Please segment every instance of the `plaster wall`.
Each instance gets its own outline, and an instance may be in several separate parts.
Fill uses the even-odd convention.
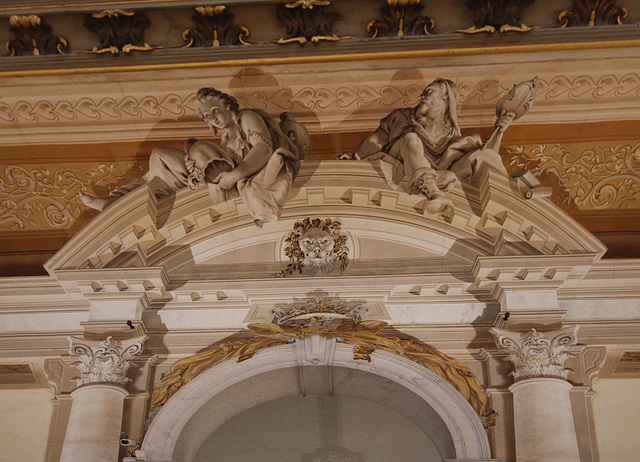
[[[52,399],[54,398],[53,391],[49,389],[39,389],[17,390],[0,390],[0,462],[6,462],[18,460],[31,461],[43,461],[45,457],[47,442],[53,409]]]
[[[640,394],[640,378],[596,379],[593,387],[597,394],[594,400],[593,405],[597,438],[600,451],[600,462],[622,462],[637,460],[640,449],[640,441],[637,436],[638,428],[640,428],[640,402],[637,398]]]

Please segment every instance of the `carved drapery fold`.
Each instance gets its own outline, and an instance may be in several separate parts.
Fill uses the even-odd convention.
[[[250,44],[245,40],[250,36],[250,31],[246,26],[234,24],[234,16],[228,12],[226,6],[219,6],[197,7],[196,14],[191,17],[197,27],[184,30],[182,37],[187,43],[184,48],[195,47],[228,46],[241,44],[246,45]]]
[[[508,353],[505,360],[514,363],[515,371],[511,373],[516,382],[527,378],[542,377],[558,378],[566,380],[568,373],[572,371],[564,367],[565,360],[575,356],[571,351],[577,343],[577,337],[578,325],[559,330],[543,333],[533,329],[529,332],[521,333],[504,330],[492,327],[490,331],[494,336],[499,349]]]
[[[38,16],[33,15],[15,15],[11,16],[9,21],[11,27],[10,31],[14,34],[15,39],[6,42],[6,48],[12,56],[47,55],[60,54],[68,53],[68,41],[62,36],[57,37],[53,35],[52,28],[48,25]]]
[[[151,23],[147,16],[141,13],[119,10],[107,10],[97,13],[85,16],[84,27],[98,35],[99,39],[99,45],[93,48],[90,52],[95,54],[107,53],[117,54],[121,52],[128,53],[135,50],[140,51],[150,51],[158,47],[153,47],[146,42],[144,38],[144,30],[150,27]]]
[[[125,340],[115,340],[110,337],[102,341],[94,341],[71,337],[67,337],[70,343],[69,354],[78,360],[72,364],[81,371],[81,378],[75,379],[79,386],[94,384],[114,384],[123,386],[132,379],[125,377],[130,367],[137,367],[131,361],[140,356],[147,339],[147,335]]]
[[[421,3],[421,0],[387,0],[387,5],[380,9],[382,18],[378,20],[373,20],[369,22],[366,29],[371,37],[413,36],[426,35],[431,34],[435,27],[435,20],[430,17],[422,16],[421,12],[424,7]]]
[[[628,16],[628,10],[624,7],[615,6],[616,0],[575,0],[573,7],[570,9],[562,11],[558,16],[558,20],[561,24],[561,27],[588,26],[611,25],[622,24],[622,20]]]

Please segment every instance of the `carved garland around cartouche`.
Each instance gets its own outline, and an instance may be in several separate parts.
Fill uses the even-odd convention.
[[[226,6],[209,6],[205,7],[196,7],[196,15],[191,17],[197,27],[189,29],[183,31],[182,37],[187,43],[184,48],[195,47],[209,47],[241,45],[250,45],[246,40],[250,36],[250,31],[246,26],[234,24],[234,16],[228,12]]]
[[[127,372],[130,367],[137,367],[131,361],[140,356],[148,336],[143,336],[120,341],[109,337],[103,341],[94,341],[76,338],[67,337],[70,344],[69,354],[77,360],[73,365],[81,371],[81,378],[74,379],[80,386],[95,384],[114,384],[123,386],[132,379],[126,377]]]
[[[611,25],[622,24],[623,20],[628,14],[627,8],[615,6],[616,0],[575,0],[573,8],[561,12],[558,16],[558,20],[561,24],[561,27],[588,26]]]
[[[532,3],[536,0],[466,0],[465,5],[474,13],[474,26],[467,29],[455,31],[458,32],[472,34],[483,32],[494,33],[497,29],[501,32],[515,31],[516,32],[527,32],[537,27],[529,27],[521,22],[523,9]]]
[[[382,18],[378,20],[373,20],[369,22],[366,29],[371,37],[394,37],[428,35],[432,33],[435,27],[435,22],[434,18],[422,16],[421,12],[424,7],[421,3],[421,0],[387,0],[387,5],[380,9]]]
[[[485,412],[486,398],[485,390],[479,385],[468,366],[428,345],[405,339],[380,335],[378,332],[386,326],[387,322],[372,320],[355,323],[349,319],[338,326],[322,327],[282,326],[271,323],[258,323],[247,326],[258,336],[242,340],[224,342],[216,348],[204,351],[180,360],[173,365],[170,373],[155,385],[151,401],[152,406],[157,406],[165,403],[183,386],[203,372],[228,359],[237,357],[239,362],[249,359],[261,349],[286,344],[295,339],[309,338],[313,333],[329,338],[337,338],[340,342],[356,346],[353,359],[371,361],[371,354],[376,350],[386,351],[406,358],[428,369],[454,386],[480,415]]]
[[[334,244],[332,252],[332,257],[334,257],[340,271],[344,271],[348,265],[348,255],[349,249],[346,245],[347,237],[341,230],[342,223],[336,220],[329,218],[324,219],[316,218],[305,218],[304,220],[295,223],[293,231],[285,238],[286,247],[284,251],[287,258],[289,258],[289,262],[284,270],[274,275],[276,277],[283,277],[291,275],[295,272],[302,274],[305,267],[305,255],[300,246],[299,239],[311,228],[318,228],[331,234],[334,240]]]
[[[84,27],[98,35],[99,39],[99,45],[93,48],[90,52],[98,54],[107,53],[117,54],[121,52],[128,53],[132,51],[150,51],[159,47],[154,47],[145,42],[144,35],[144,30],[150,27],[151,21],[142,13],[112,9],[85,16]]]
[[[14,34],[15,39],[6,42],[6,48],[11,56],[46,55],[63,54],[68,53],[68,41],[62,36],[57,37],[53,35],[52,28],[48,25],[38,16],[33,15],[12,15],[9,20],[11,28],[10,31]]]
[[[278,6],[276,13],[276,18],[278,22],[286,28],[286,37],[279,38],[276,43],[280,44],[297,43],[304,44],[310,41],[316,43],[323,41],[340,41],[342,38],[333,33],[333,23],[343,16],[339,13],[326,11],[325,7],[329,6],[331,2],[324,0],[297,0],[299,1]]]

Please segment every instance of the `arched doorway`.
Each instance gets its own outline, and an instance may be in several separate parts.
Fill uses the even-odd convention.
[[[287,397],[314,394],[351,397],[376,403],[400,415],[421,431],[433,445],[441,460],[458,459],[490,459],[489,444],[479,416],[459,392],[446,381],[427,369],[405,358],[380,350],[371,355],[371,362],[354,359],[354,347],[321,337],[312,336],[289,344],[263,349],[247,361],[228,360],[202,373],[177,392],[160,410],[149,429],[143,443],[148,462],[192,462],[207,440],[229,420],[257,406]],[[309,447],[309,453],[317,448]]]

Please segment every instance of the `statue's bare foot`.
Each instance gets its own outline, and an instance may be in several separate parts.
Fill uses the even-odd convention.
[[[80,194],[81,200],[86,206],[92,208],[96,210],[101,211],[113,202],[114,198],[111,197],[103,198],[98,197],[89,195],[81,192]]]

